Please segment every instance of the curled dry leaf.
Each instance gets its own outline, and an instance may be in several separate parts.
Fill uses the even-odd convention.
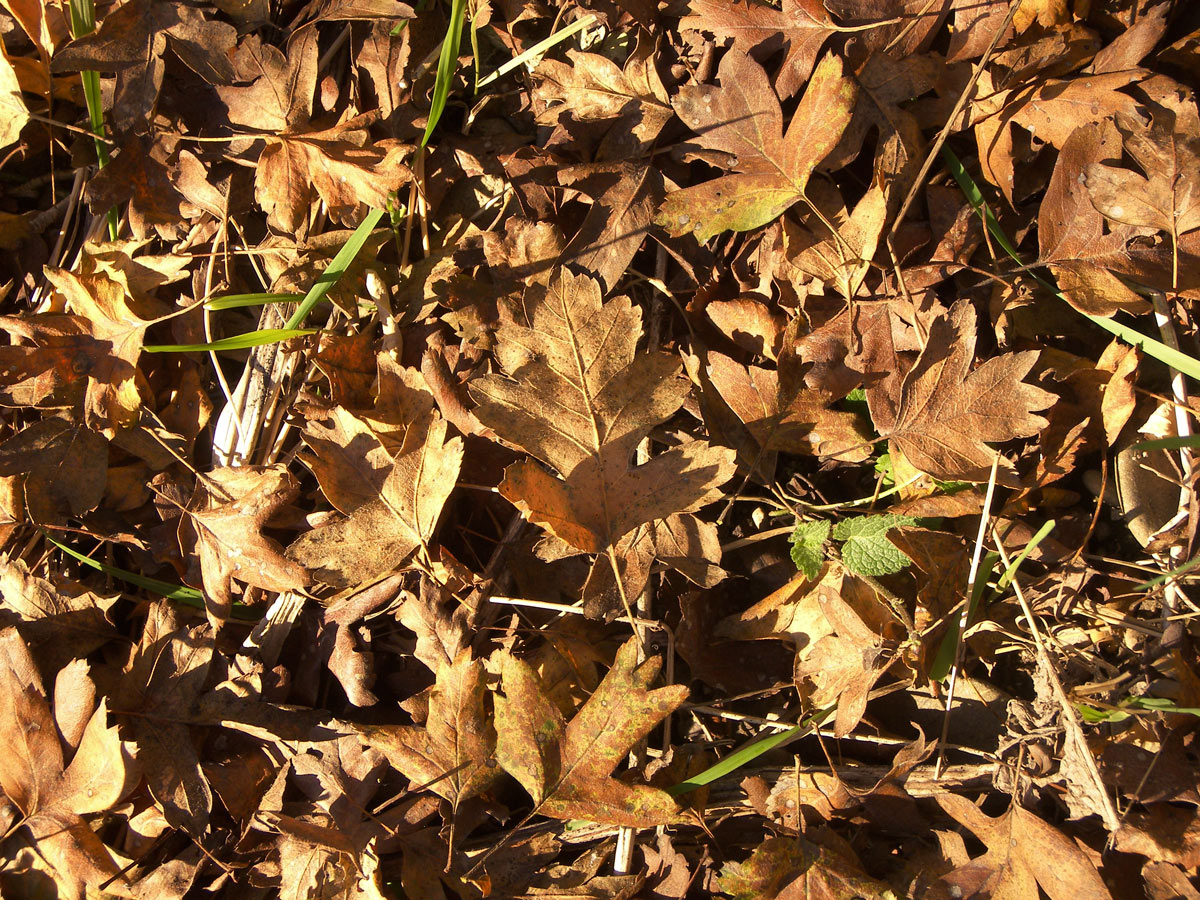
[[[559,819],[578,819],[607,824],[644,827],[687,821],[669,794],[651,786],[629,784],[612,778],[612,773],[639,740],[687,699],[688,689],[680,684],[651,690],[662,663],[657,657],[638,663],[637,639],[631,639],[620,648],[611,669],[584,705],[567,724],[528,664],[507,652],[499,656],[503,693],[496,696],[497,759],[532,796],[537,813]]]
[[[195,532],[205,591],[206,609],[213,624],[218,626],[229,617],[232,606],[231,578],[270,591],[296,590],[308,584],[308,577],[302,566],[284,556],[278,542],[261,532],[273,514],[298,496],[299,487],[293,476],[281,465],[267,467],[249,466],[223,468],[212,471],[198,487],[187,516],[188,522]]]

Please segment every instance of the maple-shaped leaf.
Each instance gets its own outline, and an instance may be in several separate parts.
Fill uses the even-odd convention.
[[[1161,259],[1146,259],[1146,251],[1128,245],[1136,230],[1130,225],[1105,228],[1105,218],[1095,207],[1082,182],[1090,166],[1120,154],[1118,133],[1110,122],[1079,127],[1064,143],[1038,213],[1039,262],[1049,266],[1067,300],[1080,311],[1095,315],[1110,316],[1118,311],[1143,312],[1148,304],[1120,280],[1112,270],[1134,275],[1143,274],[1148,265],[1161,269]]]
[[[230,616],[232,605],[231,578],[270,591],[296,590],[308,584],[308,577],[302,566],[284,556],[278,542],[263,535],[262,529],[275,512],[296,498],[299,488],[294,478],[282,465],[220,468],[210,472],[198,487],[186,518],[195,532],[205,591],[206,610],[215,627]]]
[[[52,705],[34,663],[16,628],[0,631],[0,788],[20,813],[37,846],[38,852],[52,867],[66,897],[83,898],[86,886],[94,889],[122,876],[107,847],[82,817],[111,810],[131,785],[129,764],[116,729],[107,724],[107,702],[94,703],[94,687],[86,676],[86,665],[71,682],[60,677]],[[61,733],[58,722],[78,724]],[[64,752],[64,743],[72,755],[68,764]]]
[[[887,435],[917,469],[941,480],[987,481],[997,453],[986,444],[1036,435],[1046,424],[1046,419],[1034,413],[1051,406],[1055,395],[1022,381],[1037,361],[1038,350],[1004,354],[990,358],[972,371],[976,340],[976,314],[969,302],[961,300],[930,326],[926,347],[902,382],[895,423]],[[1009,485],[1016,482],[1011,464],[1001,456],[998,480]]]
[[[1096,868],[1080,848],[1061,832],[1031,813],[1014,804],[1001,816],[994,818],[988,816],[966,797],[942,791],[936,798],[941,807],[987,846],[987,853],[955,869],[932,886],[930,895],[939,898],[959,898],[963,900],[1020,900],[1038,896],[1039,887],[1052,900],[1111,900],[1111,896]]]
[[[888,643],[898,637],[899,622],[871,586],[838,564],[830,563],[813,591],[823,622],[808,636],[811,642],[799,650],[794,670],[797,683],[810,682],[814,687],[806,693],[815,707],[837,703],[834,731],[838,737],[849,734],[862,718],[871,688],[895,659],[895,651]],[[812,597],[806,602],[811,611]]]
[[[88,70],[118,73],[112,107],[106,107],[116,129],[121,132],[149,120],[161,87],[166,66],[165,53],[168,46],[181,61],[209,84],[232,84],[237,75],[231,60],[237,37],[236,29],[227,23],[207,19],[198,8],[159,0],[132,0],[110,11],[101,21],[97,31],[73,41],[55,54],[51,66],[54,72]]]
[[[198,839],[206,832],[212,805],[212,792],[201,765],[195,737],[189,722],[195,702],[203,691],[214,649],[213,630],[205,624],[189,627],[180,623],[172,605],[164,600],[151,605],[140,639],[122,676],[118,696],[121,709],[131,712],[128,721],[151,796],[159,804],[167,823]]]
[[[709,32],[722,39],[731,38],[734,50],[751,55],[757,62],[766,64],[780,49],[786,48],[786,55],[775,79],[775,89],[781,98],[785,99],[796,94],[812,72],[821,45],[827,37],[835,32],[835,27],[821,0],[783,0],[781,9],[753,0],[732,3],[726,0],[690,0],[688,7],[690,14],[679,21],[679,28]]]
[[[518,780],[534,800],[536,812],[557,819],[579,819],[635,828],[685,821],[671,795],[647,785],[628,784],[612,777],[612,772],[626,758],[632,746],[686,700],[689,690],[680,684],[651,690],[662,663],[656,656],[639,664],[636,637],[619,648],[611,670],[568,724],[529,665],[506,652],[501,657],[502,694],[495,696],[497,742],[496,755],[502,767]]]
[[[537,463],[526,461],[509,466],[499,490],[530,519],[579,551],[600,554],[637,526],[680,512],[691,512],[718,497],[718,487],[733,474],[732,451],[695,440],[671,449],[640,466],[630,465],[640,439],[680,409],[689,390],[675,359],[664,353],[636,353],[642,317],[625,296],[603,303],[597,281],[559,269],[548,286],[530,285],[521,302],[502,306],[496,353],[509,377],[491,374],[472,381],[469,392],[479,405],[475,415],[505,440],[523,448],[560,474],[556,476]]]
[[[115,428],[129,427],[135,423],[142,403],[137,366],[143,347],[145,332],[151,322],[139,315],[124,284],[104,273],[85,275],[47,267],[45,271],[47,279],[64,298],[73,312],[87,322],[94,338],[106,351],[104,356],[91,362],[87,369],[88,383],[84,398],[84,419],[89,428],[111,437]]]
[[[781,452],[858,462],[870,458],[870,438],[863,422],[853,413],[830,408],[832,398],[823,392],[788,383],[777,370],[743,365],[720,353],[710,352],[708,356],[708,373],[713,385],[727,405],[745,425],[762,453]],[[773,472],[773,464],[764,468]]]
[[[1194,102],[1181,107],[1180,113],[1165,107],[1154,107],[1150,124],[1133,115],[1118,113],[1114,121],[1123,138],[1124,148],[1144,174],[1099,162],[1088,165],[1085,174],[1086,185],[1094,206],[1108,218],[1128,225],[1152,228],[1167,233],[1176,248],[1180,236],[1200,227],[1200,117]]]
[[[317,578],[328,584],[343,587],[359,584],[393,569],[432,538],[445,503],[456,484],[462,461],[464,443],[460,437],[447,440],[448,425],[440,418],[434,418],[430,423],[410,426],[404,446],[394,459],[377,497],[357,507],[349,517],[301,535],[287,550],[289,557],[314,570]]]
[[[844,76],[841,59],[827,54],[816,67],[785,135],[782,111],[762,66],[736,49],[725,53],[718,70],[720,85],[691,85],[682,87],[672,102],[678,116],[698,135],[697,142],[704,148],[724,155],[733,174],[668,194],[655,221],[674,235],[693,233],[700,242],[726,230],[745,231],[769,223],[802,198],[810,175],[837,144],[850,121],[855,102],[855,83]]]
[[[453,662],[439,665],[434,686],[428,696],[428,715],[424,726],[367,726],[360,732],[367,744],[382,753],[395,768],[406,776],[413,785],[424,785],[457,808],[461,802],[486,790],[499,774],[495,752],[496,732],[485,704],[487,692],[483,667],[467,648],[461,651]]]
[[[289,45],[287,55],[268,45],[255,43],[247,47],[243,68],[256,76],[249,85],[219,87],[218,94],[226,104],[231,122],[257,131],[273,132],[259,158],[255,176],[255,196],[268,215],[268,224],[282,233],[295,234],[308,218],[318,199],[326,203],[333,218],[347,225],[364,204],[383,209],[388,194],[407,182],[411,173],[402,161],[409,148],[392,139],[373,141],[366,127],[377,117],[369,114],[318,129],[311,120],[317,69],[317,28],[306,28]]]
[[[672,115],[666,91],[652,64],[648,65],[639,53],[632,54],[623,70],[607,57],[600,54],[569,50],[567,56],[571,64],[547,58],[540,63],[533,74],[536,84],[536,97],[547,104],[537,116],[538,124],[553,125],[567,112],[580,121],[606,120],[629,116],[631,134],[640,142],[648,143],[654,140]]]

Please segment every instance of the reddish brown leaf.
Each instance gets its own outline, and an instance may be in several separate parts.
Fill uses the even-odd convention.
[[[559,819],[577,819],[638,827],[685,821],[669,794],[646,785],[633,785],[611,778],[611,773],[629,752],[631,747],[687,698],[688,689],[680,684],[651,690],[661,664],[657,657],[638,664],[637,640],[630,640],[619,649],[612,668],[588,701],[567,724],[547,696],[529,665],[508,653],[500,657],[503,694],[496,696],[497,759],[532,796],[537,813]]]
[[[996,454],[985,442],[1032,436],[1045,426],[1046,420],[1034,413],[1051,405],[1054,395],[1021,381],[1036,363],[1037,351],[1006,354],[988,359],[972,372],[970,368],[975,349],[976,313],[966,301],[960,301],[931,327],[926,347],[902,383],[896,421],[888,435],[917,469],[942,480],[986,481]],[[998,479],[1010,484],[1015,479],[1011,464],[1001,457]]]

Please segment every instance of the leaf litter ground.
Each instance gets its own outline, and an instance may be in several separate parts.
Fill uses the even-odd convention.
[[[790,0],[763,2],[599,0],[584,7],[518,2],[103,3],[0,0],[0,300],[0,535],[1,894],[51,897],[637,897],[1200,898],[1195,560],[1194,303],[1200,296],[1200,164],[1196,9],[1171,0]]]

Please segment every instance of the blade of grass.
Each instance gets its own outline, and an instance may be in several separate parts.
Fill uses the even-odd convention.
[[[1200,556],[1197,556],[1178,567],[1168,572],[1164,573],[1138,585],[1133,589],[1137,591],[1145,591],[1150,590],[1168,581],[1179,577],[1197,568],[1200,564]]]
[[[315,333],[316,329],[283,328],[285,329],[267,329],[235,335],[208,343],[148,345],[144,346],[143,351],[151,353],[220,351],[244,349],[271,343],[281,342],[290,339]]]
[[[1171,368],[1196,380],[1200,380],[1200,361],[1113,319],[1080,313],[1095,324]],[[1021,266],[1025,264],[991,212],[979,188],[955,154],[946,146],[941,151],[948,169],[971,204],[981,215],[990,234],[1011,258]],[[1037,274],[1031,272],[1032,277],[1052,291],[1061,300],[1068,302],[1056,285]]]
[[[99,168],[104,168],[110,160],[107,146],[103,139],[104,127],[102,97],[98,71],[85,70],[80,73],[90,125],[93,134]],[[76,39],[92,33],[95,28],[94,0],[70,0],[71,36]],[[110,240],[116,241],[118,236],[118,216],[115,208],[110,208],[107,212],[107,221]]]
[[[297,329],[312,309],[340,279],[359,253],[376,226],[385,214],[385,210],[371,209],[346,243],[337,253],[325,271],[310,288],[297,308],[285,325],[285,329]]]
[[[1200,435],[1191,435],[1183,437],[1172,437],[1142,441],[1131,445],[1129,449],[1134,450],[1153,450],[1157,449],[1172,450],[1200,447]]]
[[[1047,520],[1029,541],[1021,552],[1006,569],[997,583],[996,594],[1002,592],[1009,584],[1023,562],[1030,554],[1053,530],[1056,524],[1054,520]]]
[[[48,534],[44,534],[46,540],[81,563],[120,580],[146,589],[170,599],[203,609],[203,593],[191,588],[143,576],[99,562],[56,540]]]
[[[815,712],[794,727],[772,734],[754,738],[713,765],[685,781],[666,789],[674,797],[690,792],[713,782],[741,768],[766,753],[790,741],[806,734],[819,725],[835,711],[837,705],[830,705]]]
[[[584,29],[596,21],[596,16],[589,14],[573,22],[557,32],[530,47],[520,54],[502,65],[496,70],[477,82],[476,91],[488,85],[529,61],[540,57],[558,44]]]
[[[429,115],[424,133],[420,142],[420,149],[425,147],[444,110],[456,69],[466,7],[466,0],[452,0],[450,21],[441,48]]]
[[[281,293],[260,292],[256,293],[231,294],[211,298],[205,301],[205,306],[211,310],[219,310],[258,306],[275,303],[292,302],[300,299],[302,295],[295,293]]]

